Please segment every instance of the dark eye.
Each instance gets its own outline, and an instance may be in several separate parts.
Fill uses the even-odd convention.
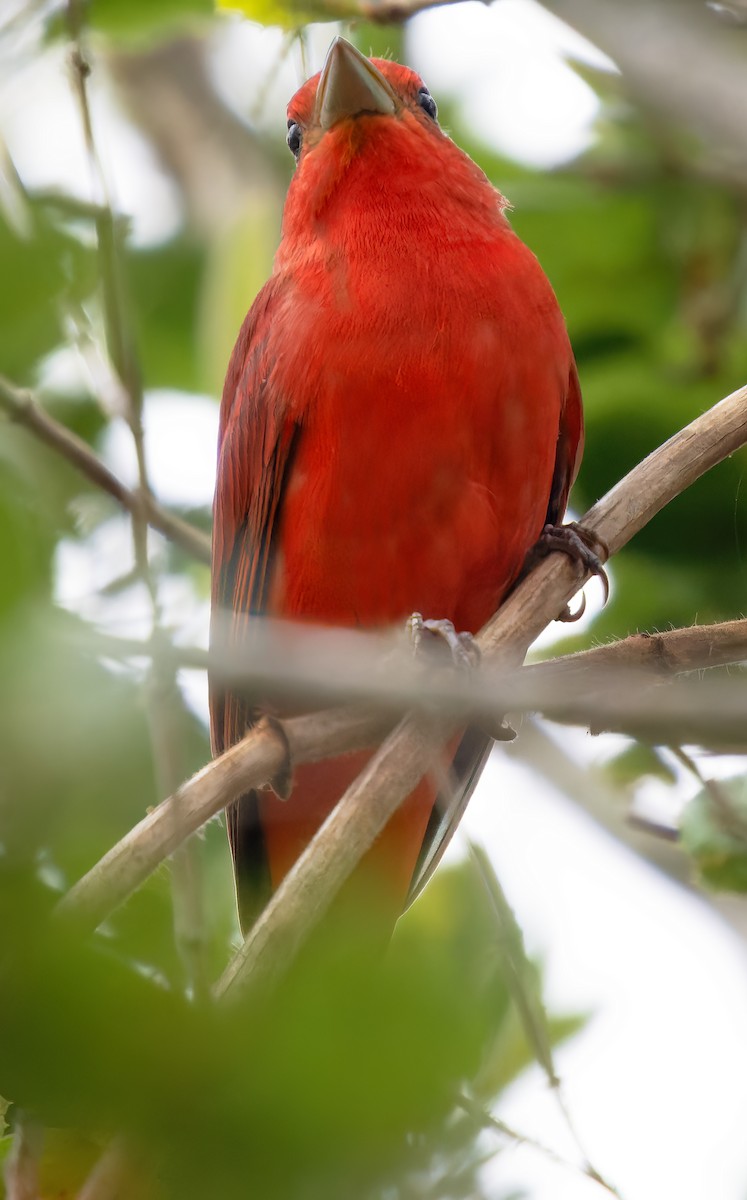
[[[426,87],[422,87],[418,93],[417,99],[419,104],[433,121],[437,121],[437,105],[435,100]]]
[[[294,157],[298,158],[300,152],[302,139],[302,134],[300,126],[295,122],[289,119],[288,124],[287,143]]]

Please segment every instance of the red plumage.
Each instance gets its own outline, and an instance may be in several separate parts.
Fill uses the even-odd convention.
[[[544,523],[561,519],[583,445],[581,403],[573,356],[557,301],[535,257],[512,231],[504,214],[506,202],[476,165],[438,128],[421,78],[404,66],[364,57],[338,38],[321,75],[307,81],[288,106],[289,127],[301,143],[297,170],[289,190],[274,271],[246,317],[229,366],[222,402],[213,545],[214,613],[253,613],[368,629],[402,622],[413,611],[451,619],[458,629],[478,631],[515,580]],[[260,898],[257,887],[276,885],[363,762],[360,756],[298,769],[292,799],[250,795],[228,813],[244,926]],[[401,905],[417,878],[416,866],[431,840],[444,838],[433,813],[434,789],[424,782],[371,852]],[[256,714],[241,696],[214,685],[210,696],[214,751],[219,752],[242,736]],[[464,745],[458,771],[465,786],[483,759],[483,743],[478,736]]]

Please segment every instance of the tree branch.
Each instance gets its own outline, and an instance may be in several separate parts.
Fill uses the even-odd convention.
[[[291,719],[284,724],[294,762],[317,760],[371,745],[392,722],[396,708],[417,702],[422,713],[442,704],[456,722],[523,708],[582,721],[621,711],[638,726],[647,721],[669,741],[672,721],[681,721],[684,708],[690,725],[723,737],[724,730],[744,741],[747,724],[747,693],[723,686],[737,681],[721,681],[704,705],[701,691],[667,689],[665,705],[658,691],[645,706],[640,684],[655,680],[664,663],[671,671],[743,658],[746,621],[675,631],[647,639],[644,635],[563,659],[518,670],[491,670],[489,664],[473,676],[429,677],[425,688],[422,672],[408,672],[408,689],[394,671],[396,688],[379,687],[383,680],[364,665],[369,691],[356,693],[381,704],[379,716],[342,710]],[[287,960],[321,913],[317,901],[317,888],[327,903],[367,847],[412,786],[413,773],[427,770],[440,722],[410,718],[402,724],[313,841],[323,845],[317,867],[309,874],[315,851],[309,848],[263,915],[222,987],[244,977],[253,958],[265,960],[264,948],[275,936],[276,910],[285,911],[282,959]],[[191,832],[245,791],[266,785],[284,762],[284,750],[271,725],[260,722],[245,739],[200,772],[153,811],[78,882],[60,904],[60,912],[91,929],[120,902]],[[670,499],[711,466],[747,441],[747,389],[741,389],[692,423],[642,463],[591,510],[586,522],[616,550]],[[563,555],[555,555],[540,564],[509,599],[478,640],[494,662],[519,661],[528,644],[577,589],[583,577],[579,568]],[[623,672],[610,678],[611,658],[624,658],[626,645],[648,658],[648,643],[660,641],[667,652],[654,651],[657,674]],[[375,775],[379,760],[387,767],[386,803],[374,810]],[[195,666],[205,664],[204,651],[175,652]],[[335,690],[327,659],[324,696]],[[298,909],[304,910],[303,931],[294,933]],[[606,678],[608,712],[603,709],[599,695]],[[369,813],[364,828],[355,812],[358,805]],[[144,646],[124,642],[128,652],[143,653]],[[351,678],[345,674],[341,684],[349,689]],[[348,665],[354,656],[346,652],[342,662]],[[297,668],[303,656],[292,654]],[[172,819],[177,804],[181,820]],[[337,815],[344,805],[345,822]]]
[[[554,719],[588,726],[603,719],[606,727],[636,733],[652,741],[669,741],[680,725],[686,726],[691,741],[742,746],[747,736],[747,689],[738,681],[720,681],[714,689],[700,682],[646,696],[643,689],[656,685],[662,678],[658,672],[633,672],[608,667],[602,672],[576,669],[568,681],[560,668],[577,656],[510,672],[487,669],[468,680],[448,672],[441,677],[418,675],[418,692],[411,686],[376,711],[356,711],[349,706],[283,722],[294,763],[317,761],[374,745],[395,721],[394,710],[415,706],[423,716],[435,709],[458,721],[487,719],[494,726],[506,711],[540,712]],[[205,767],[140,822],[74,886],[59,906],[85,928],[93,929],[146,878],[188,836],[244,792],[266,786],[285,761],[280,740],[274,741],[270,728],[258,724],[240,742]]]
[[[0,375],[0,406],[13,421],[23,426],[67,461],[93,484],[114,498],[121,507],[132,516],[143,510],[149,524],[197,560],[210,564],[210,538],[199,530],[161,507],[150,495],[143,497],[138,493],[127,488],[94,453],[84,441],[47,413],[30,392],[15,386]]]
[[[652,633],[637,633],[621,640],[569,655],[533,664],[525,668],[526,673],[540,672],[544,678],[551,674],[563,678],[593,670],[620,667],[648,671],[667,677],[685,672],[735,664],[747,660],[747,619],[743,619]]]
[[[310,708],[359,703],[400,714],[410,708],[438,709],[446,715],[499,717],[499,706],[514,711],[534,705],[561,704],[566,696],[565,681],[579,679],[588,693],[594,682],[605,684],[614,670],[622,683],[636,673],[636,682],[654,683],[685,672],[736,664],[747,660],[747,619],[652,633],[638,633],[608,644],[524,666],[518,676],[510,675],[486,663],[473,675],[426,670],[426,664],[408,654],[392,635],[317,628],[253,618],[250,639],[242,654],[231,654],[217,648],[165,646],[162,651],[172,669],[208,670],[229,687],[242,687],[279,701],[290,698],[298,706],[307,702]],[[93,632],[82,637],[75,631],[75,645],[116,661],[153,656],[151,642]],[[563,688],[550,686],[549,681],[564,680]],[[576,699],[585,692],[572,692]]]
[[[251,989],[271,986],[285,972],[298,948],[318,924],[343,883],[429,765],[439,738],[446,738],[454,727],[444,722],[427,725],[410,716],[397,727],[346,793],[291,869],[260,916],[218,985],[218,995],[230,991],[236,996]],[[747,442],[747,387],[724,399],[669,440],[635,468],[588,512],[582,523],[608,546],[615,554],[647,521],[709,468]],[[477,639],[483,654],[509,666],[520,662],[534,638],[553,620],[589,574],[581,565],[556,552],[541,563],[520,584]]]

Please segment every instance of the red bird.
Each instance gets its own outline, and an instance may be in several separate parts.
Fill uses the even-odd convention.
[[[288,107],[288,145],[298,164],[285,204],[281,242],[271,276],[246,317],[228,368],[221,409],[213,542],[214,640],[220,638],[218,621],[235,619],[227,643],[238,645],[247,613],[367,629],[398,624],[414,611],[451,620],[458,629],[478,631],[508,592],[545,525],[561,521],[583,447],[582,409],[574,359],[557,299],[536,259],[509,227],[505,200],[471,159],[438,127],[436,103],[418,74],[393,62],[367,58],[337,37],[322,71],[299,90]],[[268,792],[246,794],[228,810],[228,823],[242,926],[245,930],[369,756],[358,754],[296,769],[292,796],[285,802]],[[452,769],[460,787],[443,814],[432,782],[423,781],[387,826],[364,865],[382,884],[396,915],[427,879],[485,759],[486,738],[468,730],[456,751]],[[259,714],[250,699],[213,681],[211,689],[212,740],[216,755],[240,739]]]

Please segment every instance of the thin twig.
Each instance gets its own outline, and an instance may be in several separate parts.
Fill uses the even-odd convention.
[[[204,563],[210,563],[210,538],[201,531],[163,508],[150,495],[142,501],[137,493],[129,489],[116,477],[83,440],[49,415],[29,390],[18,388],[0,375],[0,407],[14,421],[27,429],[69,463],[92,483],[110,496],[131,516],[143,506],[149,524],[195,559]]]
[[[639,668],[656,672],[665,677],[690,671],[735,664],[747,660],[747,619],[743,618],[724,622],[648,633],[637,633],[611,643],[528,666],[526,671],[554,672],[565,677],[592,668],[613,668],[620,665],[630,669]]]
[[[121,250],[108,185],[97,148],[88,93],[89,64],[82,44],[83,18],[80,0],[68,0],[68,21],[73,41],[71,61],[93,186],[101,205],[96,218],[101,289],[106,320],[106,348],[123,389],[126,419],[135,445],[139,484],[131,517],[136,569],[150,599],[152,659],[147,696],[148,721],[158,795],[173,793],[185,775],[184,746],[177,715],[181,702],[173,666],[163,651],[168,641],[162,629],[158,576],[151,565],[148,549],[148,506],[154,499],[148,471],[143,420],[143,394],[142,377],[125,287]],[[171,875],[175,937],[192,995],[199,999],[208,998],[201,869],[198,847],[194,840],[181,835],[179,806],[173,811],[180,843],[173,857]]]
[[[687,858],[672,844],[663,845],[662,840],[672,843],[678,840],[678,829],[653,822],[631,809],[629,792],[613,783],[603,767],[578,761],[570,752],[563,737],[557,738],[540,722],[528,717],[521,724],[521,735],[510,747],[510,759],[525,763],[534,772],[545,778],[552,787],[566,796],[598,825],[680,885],[688,887],[692,886],[692,870]]]
[[[493,1130],[519,1145],[532,1149],[557,1165],[571,1171],[579,1172],[608,1191],[612,1195],[621,1200],[621,1195],[617,1188],[602,1176],[588,1163],[576,1164],[568,1161],[552,1148],[532,1137],[519,1131],[501,1119],[496,1117],[466,1095],[462,1094],[457,1098],[457,1105],[465,1111],[480,1128]]]
[[[174,836],[178,843],[170,862],[174,936],[191,995],[197,1002],[204,1002],[209,998],[202,867],[200,847],[191,829],[185,829],[181,804],[175,804],[171,815],[174,826]],[[185,755],[182,698],[178,688],[174,671],[167,658],[155,651],[147,687],[149,725],[158,795],[170,794],[176,790],[185,773]],[[154,601],[153,642],[168,647],[168,641],[160,628],[158,606]]]

